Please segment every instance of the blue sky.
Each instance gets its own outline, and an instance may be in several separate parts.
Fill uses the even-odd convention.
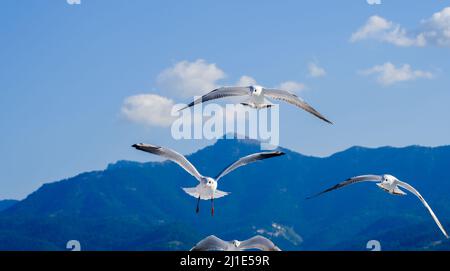
[[[189,93],[182,93],[179,87],[160,79],[163,71],[173,72],[176,68],[197,69],[201,80],[189,77],[201,86],[235,84],[245,75],[266,86],[277,86],[285,82],[298,82],[299,95],[335,122],[334,126],[327,125],[291,106],[281,105],[280,145],[306,154],[326,156],[354,145],[374,147],[387,145],[400,146],[415,144],[433,146],[450,144],[449,106],[450,96],[450,49],[448,32],[450,28],[450,1],[429,1],[383,0],[381,5],[370,5],[364,0],[342,1],[230,1],[155,1],[84,0],[78,5],[68,5],[65,0],[22,1],[4,0],[0,12],[0,133],[0,198],[22,198],[46,182],[55,181],[81,172],[104,168],[108,163],[124,159],[143,161],[152,158],[129,148],[135,142],[145,142],[172,147],[183,153],[189,153],[212,142],[207,140],[175,141],[170,137],[170,127],[151,124],[155,120],[133,122],[122,113],[123,102],[132,95],[153,94],[177,102],[187,102]],[[324,70],[326,74],[312,74],[308,67],[313,64]],[[210,89],[199,89],[199,95]]]

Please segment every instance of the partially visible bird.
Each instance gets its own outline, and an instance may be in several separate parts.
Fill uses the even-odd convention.
[[[245,250],[254,249],[265,251],[281,251],[272,241],[262,236],[258,235],[246,240],[242,241],[235,240],[231,241],[225,241],[213,235],[210,235],[196,244],[190,251],[241,251]]]
[[[450,238],[437,217],[431,208],[419,192],[413,187],[407,183],[399,180],[395,177],[386,173],[385,175],[363,175],[350,178],[323,191],[315,195],[308,198],[308,199],[313,198],[328,192],[338,189],[342,188],[348,185],[360,182],[367,182],[369,181],[374,182],[378,182],[376,185],[385,191],[393,195],[397,195],[402,196],[407,194],[399,188],[403,188],[407,190],[417,196],[428,210],[437,225],[446,238]]]
[[[195,167],[182,155],[173,150],[153,145],[140,143],[132,145],[136,149],[147,152],[164,157],[176,163],[199,181],[199,184],[195,187],[187,188],[183,188],[184,191],[191,196],[197,198],[197,204],[196,211],[198,214],[200,200],[211,200],[211,215],[214,215],[214,199],[224,197],[230,193],[218,190],[217,189],[219,179],[220,179],[232,171],[242,166],[261,160],[283,155],[285,154],[279,151],[255,153],[241,158],[227,167],[219,174],[214,178],[201,175]]]
[[[253,84],[252,86],[242,87],[233,86],[229,87],[220,87],[202,96],[180,110],[184,110],[197,104],[221,98],[237,96],[247,96],[247,100],[241,103],[243,105],[258,109],[271,107],[273,105],[265,99],[269,98],[283,101],[294,105],[310,113],[331,125],[333,123],[330,121],[308,104],[296,95],[285,90],[267,88]]]

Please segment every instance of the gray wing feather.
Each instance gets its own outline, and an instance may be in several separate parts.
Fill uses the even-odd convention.
[[[222,251],[227,250],[229,245],[228,242],[224,241],[221,239],[213,235],[211,235],[202,240],[195,246],[190,250],[193,251],[209,251],[216,250]]]
[[[262,236],[258,235],[246,240],[241,242],[239,248],[243,250],[248,249],[258,249],[264,251],[281,251],[272,241]]]
[[[203,176],[199,173],[195,167],[182,155],[177,152],[170,149],[165,148],[148,144],[144,144],[140,143],[141,144],[135,144],[131,147],[137,148],[136,149],[154,154],[160,156],[164,157],[176,163],[184,169],[190,174],[195,177],[199,182]]]
[[[250,91],[249,87],[221,87],[210,92],[197,99],[179,110],[180,111],[193,106],[200,103],[209,101],[211,100],[234,96],[241,96],[248,95]]]
[[[446,237],[446,238],[450,238],[449,237],[443,226],[431,208],[425,200],[417,190],[412,186],[407,183],[401,181],[397,181],[397,184],[402,187],[406,189],[415,195],[420,199],[423,204],[428,210],[435,222],[438,226],[442,232]]]
[[[288,103],[292,104],[310,113],[326,122],[330,124],[334,124],[330,121],[311,106],[307,103],[299,98],[298,96],[294,94],[284,90],[274,89],[265,89],[264,87],[264,94],[269,97],[278,100],[284,101]]]
[[[273,152],[264,152],[252,154],[241,158],[224,169],[215,179],[218,180],[227,174],[236,169],[240,167],[257,161],[274,157],[284,155],[285,153],[279,151],[275,151]]]
[[[362,176],[358,176],[350,178],[327,189],[313,196],[308,197],[307,199],[310,199],[334,190],[339,189],[348,185],[353,184],[358,182],[369,181],[376,181],[374,182],[382,181],[382,176],[378,175],[360,175]]]

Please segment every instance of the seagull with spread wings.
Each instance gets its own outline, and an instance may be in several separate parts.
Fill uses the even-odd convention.
[[[225,241],[213,235],[211,235],[202,240],[195,246],[190,251],[239,251],[252,249],[256,249],[264,251],[281,251],[272,241],[262,236],[258,235],[244,241],[232,240],[234,241]]]
[[[431,208],[419,192],[413,187],[407,183],[399,180],[395,177],[391,175],[386,174],[384,175],[363,175],[350,178],[327,189],[307,199],[313,198],[328,192],[338,189],[342,188],[351,184],[362,182],[377,182],[377,186],[389,193],[393,195],[406,195],[406,193],[399,188],[402,188],[407,190],[413,194],[418,197],[423,204],[428,210],[435,222],[446,238],[450,238],[437,217]]]
[[[247,96],[247,100],[240,104],[258,109],[271,107],[273,105],[265,99],[267,98],[284,101],[300,108],[310,113],[328,123],[332,124],[332,122],[330,121],[308,104],[296,95],[285,90],[276,89],[261,87],[263,86],[251,85],[253,86],[241,87],[234,86],[232,87],[220,87],[206,94],[192,102],[181,110],[191,107],[197,104],[221,98],[237,96]]]
[[[173,150],[153,145],[140,143],[132,145],[136,149],[164,157],[176,163],[198,180],[199,184],[195,187],[187,188],[183,188],[184,191],[191,196],[197,198],[197,205],[196,212],[199,213],[199,208],[200,200],[211,200],[211,215],[214,215],[214,199],[224,197],[230,193],[218,190],[217,191],[218,182],[220,179],[232,171],[242,166],[261,160],[283,155],[285,154],[279,151],[255,153],[241,158],[224,169],[217,177],[213,178],[201,175],[195,167],[182,155]]]

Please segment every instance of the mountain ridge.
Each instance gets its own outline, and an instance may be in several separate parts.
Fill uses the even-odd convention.
[[[94,250],[170,250],[187,249],[207,235],[214,234],[226,239],[245,239],[259,232],[273,239],[282,249],[295,250],[365,249],[364,239],[380,238],[384,248],[389,250],[408,249],[426,249],[432,242],[442,239],[436,226],[418,199],[410,195],[403,198],[393,197],[368,184],[358,184],[306,202],[306,197],[351,176],[369,173],[381,174],[390,173],[413,184],[423,195],[434,209],[444,226],[449,227],[450,219],[445,214],[450,212],[448,195],[450,183],[446,177],[445,167],[450,159],[450,147],[422,147],[413,146],[404,148],[366,148],[356,147],[325,158],[303,155],[285,148],[279,148],[287,154],[243,167],[227,175],[220,183],[220,189],[233,194],[216,201],[216,216],[212,217],[208,213],[209,202],[202,200],[200,215],[195,214],[195,199],[185,194],[180,188],[195,185],[196,180],[177,165],[169,161],[139,162],[120,160],[110,164],[103,170],[87,172],[59,181],[45,184],[22,200],[0,213],[0,250],[64,250],[66,240],[79,239],[85,249]],[[214,145],[208,146],[187,156],[203,175],[213,176],[241,156],[260,151],[258,142],[242,140],[218,140]],[[409,228],[420,228],[421,234],[401,235],[392,240],[388,238],[390,233],[407,230]],[[448,241],[444,241],[439,245],[427,249],[449,249]]]

